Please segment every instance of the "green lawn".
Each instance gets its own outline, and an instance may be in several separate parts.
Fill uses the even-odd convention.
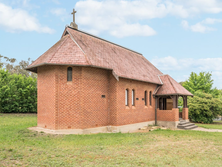
[[[195,131],[186,131],[180,130],[176,131],[166,130],[160,130],[144,133],[130,133],[123,134],[119,133],[113,134],[76,135],[49,135],[42,133],[32,132],[26,129],[29,127],[36,126],[36,115],[6,115],[0,114],[0,166],[83,166],[134,166],[204,166],[221,166],[222,162],[222,133],[214,133]]]
[[[222,121],[215,121],[211,124],[203,124],[195,123],[197,126],[209,129],[222,129]]]

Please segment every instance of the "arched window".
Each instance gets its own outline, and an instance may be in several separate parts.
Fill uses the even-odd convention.
[[[128,98],[129,100],[129,92],[127,88],[125,91],[125,105],[128,106],[129,105],[128,100],[129,102]]]
[[[146,92],[145,90],[144,95],[145,106],[147,106],[147,90]]]
[[[152,92],[150,90],[149,95],[149,105],[152,105]]]
[[[132,93],[132,106],[135,106],[135,90],[133,88]]]
[[[67,69],[67,81],[72,81],[72,69],[73,68],[69,67]]]

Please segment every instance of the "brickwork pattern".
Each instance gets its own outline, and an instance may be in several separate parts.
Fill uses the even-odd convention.
[[[157,109],[157,120],[160,121],[171,121],[176,122],[174,121],[179,121],[179,110],[178,108],[174,108],[171,110],[161,110]]]
[[[131,80],[120,78],[119,82],[117,84],[117,121],[115,125],[122,125],[136,123],[155,120],[155,100],[152,95],[152,104],[150,107],[149,102],[149,93],[150,91],[154,92],[156,85],[154,84],[143,82],[132,80]],[[128,89],[129,91],[129,105],[125,107],[125,90]],[[132,92],[133,88],[135,91],[135,106],[132,106]],[[147,92],[147,106],[145,106],[144,95],[146,90]]]
[[[184,120],[188,120],[189,119],[188,116],[188,111],[189,113],[188,108],[183,108],[182,113],[182,117]]]
[[[156,85],[150,83],[120,78],[118,82],[113,75],[111,70],[107,70],[98,68],[86,67],[72,67],[72,81],[67,81],[67,68],[70,66],[45,66],[43,67],[38,67],[38,126],[40,127],[52,129],[81,129],[112,125],[117,126],[155,120],[155,99],[151,96],[152,105],[149,105],[149,91],[154,92]],[[163,121],[178,121],[179,116],[178,109],[169,110],[164,111],[158,110],[158,120]],[[125,90],[129,89],[129,105],[125,107]],[[135,90],[135,106],[132,106],[132,90]],[[145,106],[145,91],[147,91],[147,106]]]
[[[56,123],[56,78],[55,76],[56,70],[55,66],[44,66],[38,68],[38,78],[37,83],[38,87],[37,94],[37,106],[38,118],[37,116],[38,122],[38,126],[40,127],[52,129],[55,129]]]

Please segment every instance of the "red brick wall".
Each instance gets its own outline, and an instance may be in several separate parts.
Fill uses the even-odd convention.
[[[108,125],[116,125],[117,123],[117,99],[118,101],[117,96],[117,85],[118,81],[116,79],[113,75],[111,71],[109,72],[108,73],[108,78],[109,76],[108,81]]]
[[[108,71],[103,69],[84,67],[82,69],[82,97],[82,101],[81,106],[82,104],[83,119],[83,123],[82,128],[87,128],[100,126],[104,126],[108,125],[108,75]],[[105,98],[102,98],[102,95],[105,95]]]
[[[143,82],[126,79],[120,78],[120,79],[117,85],[117,121],[115,125],[122,125],[136,123],[142,122],[151,121],[155,120],[155,100],[152,95],[152,104],[150,107],[149,102],[149,92],[152,91],[153,93],[156,88],[156,85],[154,84]],[[128,89],[129,91],[129,106],[125,106],[125,90]],[[132,106],[132,92],[133,88],[135,91],[135,106]],[[145,97],[144,96],[145,91],[147,91],[147,106],[145,106],[145,102],[141,99]],[[140,98],[137,101],[136,98]]]
[[[43,67],[38,67],[38,78],[37,83],[38,87],[37,98],[37,106],[38,118],[37,116],[38,122],[38,126],[40,127],[52,129],[55,129],[56,121],[56,78],[55,76],[56,70],[55,66],[41,66]]]
[[[155,100],[152,95],[152,106],[149,105],[149,92],[152,91],[153,93],[157,86],[154,84],[143,82],[120,78],[118,82],[115,77],[114,77],[111,70],[87,67],[72,67],[72,81],[67,82],[67,68],[70,66],[46,66],[42,67],[38,67],[38,127],[46,127],[52,129],[80,129],[111,125],[123,125],[142,122],[151,121],[155,121]],[[125,106],[125,89],[129,89],[129,106]],[[135,89],[135,106],[132,106],[132,89]],[[145,90],[147,93],[147,107],[143,99]],[[158,118],[165,117],[163,112],[163,116],[159,116]],[[168,116],[175,116],[175,115],[172,114]],[[169,118],[169,120],[174,119],[176,118]],[[105,98],[101,97],[105,94]],[[136,100],[137,97],[140,100]]]
[[[57,66],[58,70],[58,120],[56,129],[67,129],[71,128],[74,129],[78,129],[82,128],[83,123],[82,120],[83,115],[81,103],[81,85],[82,67],[72,67],[72,81],[67,81],[67,68],[70,66]]]
[[[174,108],[171,110],[161,110],[157,109],[157,121],[179,121],[179,110],[178,108]]]

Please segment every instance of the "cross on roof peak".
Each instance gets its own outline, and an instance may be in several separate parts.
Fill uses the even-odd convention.
[[[71,13],[73,16],[73,21],[75,24],[75,13],[77,13],[77,10],[76,12],[74,8],[72,13]]]
[[[75,22],[75,13],[77,13],[77,10],[76,12],[74,8],[72,13],[71,13],[73,16],[73,22],[71,22],[70,26],[75,29],[78,29],[78,26]]]

